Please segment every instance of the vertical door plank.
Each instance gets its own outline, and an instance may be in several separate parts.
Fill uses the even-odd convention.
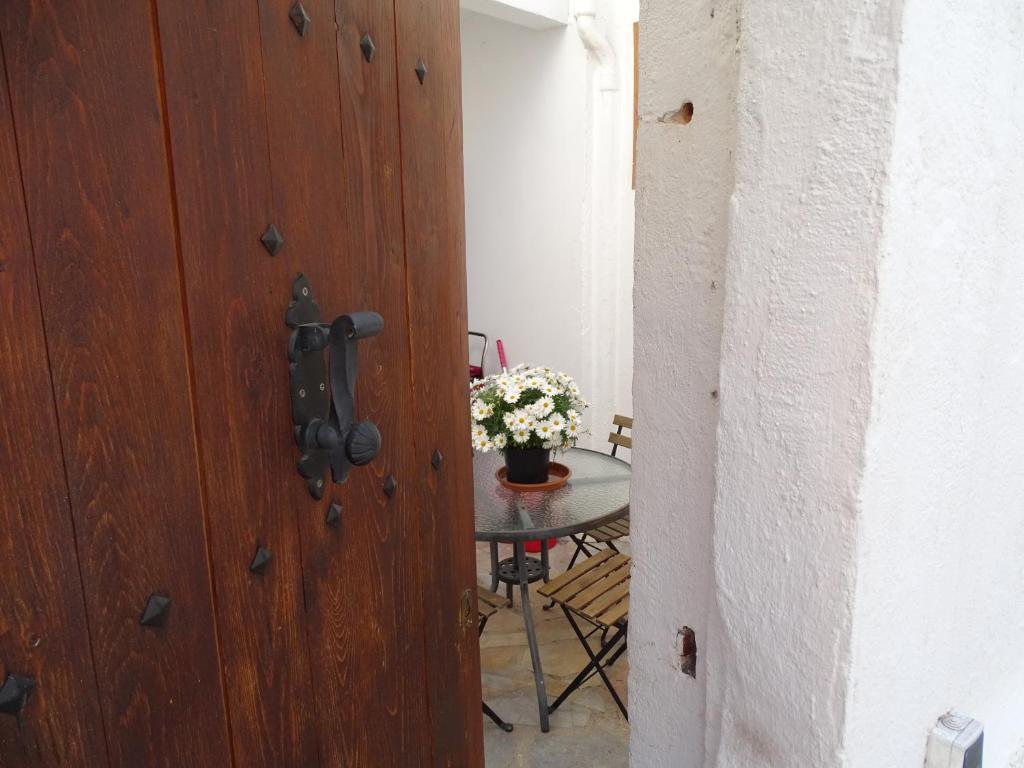
[[[108,765],[85,611],[53,399],[32,254],[25,213],[5,69],[0,58],[0,405],[0,563],[4,563],[0,589],[0,680],[10,672],[35,679],[38,684],[20,721],[10,716],[0,719],[0,764],[8,768],[83,768]]]
[[[258,4],[247,0],[201,3],[159,0],[157,6],[194,366],[201,456],[209,514],[210,539],[227,694],[236,764],[245,768],[318,765],[313,692],[306,641],[298,513],[316,514],[295,468],[296,455],[291,429],[284,312],[290,299],[296,226],[283,219],[273,191],[267,132],[268,114],[278,114],[281,106],[268,100],[261,51],[261,23]],[[284,233],[284,250],[272,258],[258,239],[271,222]],[[273,559],[263,575],[247,569],[258,544],[271,552]],[[286,175],[306,150],[298,140],[277,159]],[[297,36],[288,19],[289,2],[275,2],[280,23]]]
[[[39,1],[2,4],[0,20],[41,299],[103,716],[113,766],[230,764],[197,472],[172,209],[150,14],[147,5],[78,0],[55,3]],[[173,602],[165,627],[141,627],[138,619],[149,594],[167,593]],[[76,640],[87,631],[79,625]]]
[[[346,508],[340,528],[324,526],[325,503],[318,507],[307,498],[296,506],[302,531],[309,646],[315,675],[322,764],[366,767],[414,765],[428,750],[422,668],[421,609],[414,586],[419,562],[418,508],[408,502],[411,415],[395,69],[393,9],[376,0],[304,2],[312,23],[301,39],[281,12],[281,3],[264,0],[260,5],[275,212],[290,240],[279,258],[293,274],[303,272],[309,279],[326,319],[357,310],[377,311],[386,319],[383,334],[360,343],[357,418],[375,421],[383,436],[382,452],[368,467],[354,468],[346,485],[332,487],[329,495]],[[275,479],[302,496],[303,482],[291,471]],[[396,476],[399,490],[389,499],[381,489],[388,473]],[[358,44],[367,33],[376,47],[368,63]],[[279,355],[283,337],[281,329],[268,340]],[[297,452],[283,432],[281,441],[293,461]],[[288,283],[273,286],[278,297]]]
[[[421,505],[425,513],[424,573],[428,575],[423,596],[428,612],[424,620],[435,765],[472,766],[482,765],[479,659],[475,619],[460,622],[460,598],[465,590],[475,591],[475,560],[472,474],[468,410],[466,290],[460,65],[459,10],[457,1],[395,0],[398,48],[398,76],[401,118],[402,164],[415,419],[414,442],[418,456],[429,455],[437,448],[445,457],[443,472],[421,471]],[[422,58],[427,70],[422,85],[415,74],[416,61]]]

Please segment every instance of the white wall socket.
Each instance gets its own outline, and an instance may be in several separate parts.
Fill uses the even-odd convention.
[[[951,711],[940,717],[936,725],[929,734],[925,764],[925,768],[982,768],[983,736],[983,726],[981,722],[956,712]]]

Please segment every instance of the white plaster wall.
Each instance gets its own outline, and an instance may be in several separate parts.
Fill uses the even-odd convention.
[[[714,549],[718,627],[707,648],[713,670],[708,763],[723,766],[842,766],[842,744],[855,573],[855,540],[865,435],[870,414],[870,338],[876,291],[876,269],[884,212],[883,187],[893,122],[899,30],[898,2],[869,0],[854,3],[742,4],[737,146],[721,365],[722,404],[718,446]]]
[[[638,768],[687,768],[704,764],[707,623],[713,589],[711,554],[717,397],[729,197],[732,187],[732,148],[734,141],[737,25],[736,2],[666,2],[647,0],[641,4],[640,61],[641,68],[634,307],[636,321],[634,394],[636,417],[631,516],[632,579],[631,583],[629,704],[631,713],[631,762]],[[696,680],[680,673],[678,633],[683,625],[695,629],[699,650]],[[671,120],[686,100],[694,104],[694,117],[688,125]]]
[[[687,3],[646,0],[641,14],[641,127],[635,301],[637,449],[634,454],[630,704],[633,766],[765,766],[883,768],[922,765],[927,731],[950,706],[986,721],[986,766],[1024,765],[1024,402],[1019,394],[1024,358],[1024,13],[1018,0],[864,0],[823,3]],[[696,682],[675,673],[671,634],[683,623],[697,628],[701,661]],[[694,121],[686,126],[658,121],[685,98],[695,101]],[[718,422],[701,394],[716,384],[721,396]],[[725,302],[698,290],[715,278]]]
[[[568,26],[538,31],[464,10],[462,14],[463,93],[469,328],[487,333],[491,341],[486,368],[492,373],[499,369],[494,341],[503,338],[511,364],[526,362],[565,370],[576,378],[593,407],[588,414],[595,444],[604,443],[613,413],[631,413],[633,193],[631,189],[632,133],[632,30],[635,2],[597,3],[595,28],[608,39],[619,56],[610,62],[613,89],[603,77],[599,60],[586,50],[574,17]]]
[[[873,350],[873,402],[862,497],[852,671],[846,742],[848,766],[921,766],[927,733],[939,715],[952,706],[985,722],[985,766],[1007,768],[1014,752],[1024,753],[1024,402],[1020,389],[1024,378],[1024,6],[1016,0],[906,0],[899,68],[899,94]]]

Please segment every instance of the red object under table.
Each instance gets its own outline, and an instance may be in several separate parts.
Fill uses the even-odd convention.
[[[532,540],[524,542],[524,548],[526,552],[535,553],[539,553],[541,550],[541,540]],[[547,547],[549,550],[555,547],[558,542],[558,538],[551,538],[547,540]]]

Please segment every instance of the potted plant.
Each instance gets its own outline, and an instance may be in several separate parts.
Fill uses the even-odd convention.
[[[497,450],[504,454],[508,482],[523,484],[538,484],[547,482],[551,451],[574,446],[581,433],[581,416],[588,404],[581,396],[578,386],[567,374],[544,367],[531,368],[521,365],[509,371],[487,377],[474,385],[471,390],[472,439],[474,448],[482,452]]]

